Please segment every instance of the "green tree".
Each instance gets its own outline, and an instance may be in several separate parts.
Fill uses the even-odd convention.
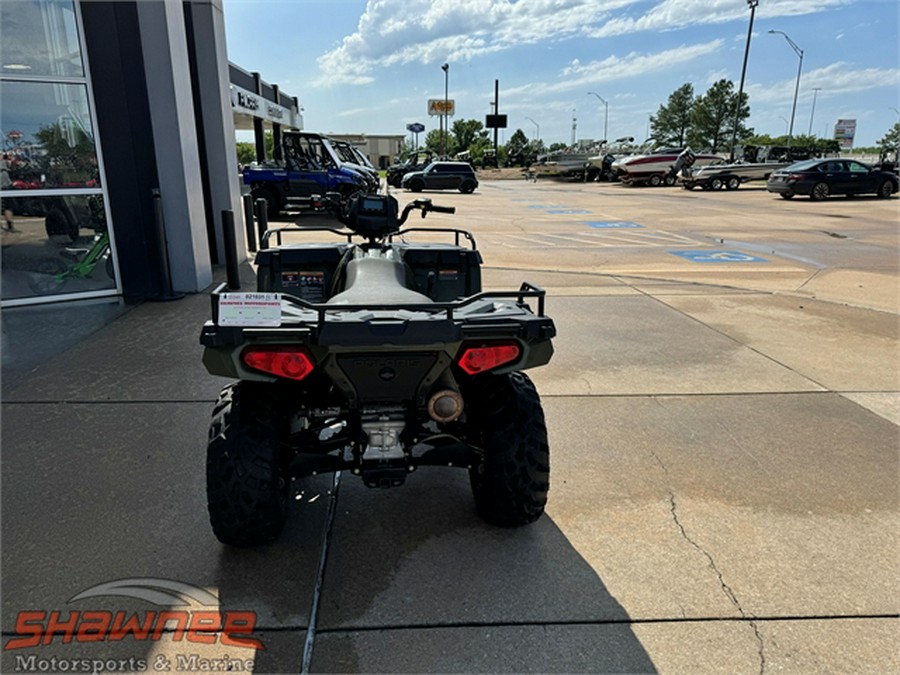
[[[651,136],[661,144],[681,147],[685,145],[687,135],[692,123],[692,109],[695,103],[693,87],[690,83],[686,83],[670,95],[666,105],[661,105],[656,115],[650,117]]]
[[[246,165],[256,161],[255,144],[248,142],[237,142],[236,145],[237,157],[239,164]]]
[[[428,131],[425,137],[424,145],[424,149],[429,150],[436,155],[440,155],[443,147],[443,135],[440,129],[433,129]]]
[[[507,156],[511,161],[516,162],[518,158],[521,158],[530,141],[521,129],[517,129],[507,142],[506,145]]]
[[[722,79],[712,85],[706,93],[695,100],[691,113],[691,125],[687,138],[688,144],[696,150],[707,149],[713,152],[730,150],[735,121],[735,113],[737,109],[737,125],[736,142],[741,142],[752,135],[752,130],[744,126],[743,122],[749,118],[750,112],[747,94],[742,92],[739,109],[737,95],[733,90],[733,84],[730,80]]]
[[[453,150],[454,154],[459,152],[468,151],[472,153],[475,148],[472,146],[484,147],[488,136],[488,131],[484,129],[483,123],[474,119],[468,120],[455,120],[451,128],[451,135]]]
[[[72,125],[65,125],[57,122],[41,127],[34,135],[35,139],[43,147],[44,153],[37,162],[49,185],[60,185],[66,183],[81,183],[99,177],[94,141],[79,127]]]
[[[876,143],[880,151],[889,150],[893,150],[900,147],[900,122],[894,124],[892,128],[888,131],[884,137]]]

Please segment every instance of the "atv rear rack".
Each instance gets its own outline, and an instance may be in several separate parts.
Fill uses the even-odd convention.
[[[320,326],[324,324],[328,313],[348,313],[364,311],[399,311],[426,312],[432,314],[439,312],[446,312],[446,319],[453,322],[456,318],[453,313],[478,301],[493,299],[516,299],[517,305],[530,309],[525,302],[525,298],[533,298],[537,300],[537,312],[534,316],[545,317],[545,289],[524,281],[518,291],[484,291],[454,302],[444,303],[370,304],[360,305],[317,303],[311,303],[289,293],[280,293],[281,301],[299,308],[316,312],[317,316],[316,323]],[[227,283],[221,283],[211,294],[212,323],[218,325],[220,296],[227,291]]]
[[[412,344],[421,339],[426,343],[433,342],[425,336],[446,340],[459,339],[464,335],[473,338],[483,334],[495,337],[518,337],[530,344],[548,341],[556,334],[552,320],[545,315],[545,290],[524,281],[519,291],[486,291],[449,303],[427,303],[344,305],[309,302],[288,293],[281,293],[283,323],[279,326],[219,326],[219,299],[227,290],[227,284],[221,284],[211,294],[212,321],[207,323],[202,332],[201,343],[208,347],[242,344],[247,337],[280,334],[315,335],[327,340],[352,339],[357,346],[377,342],[388,333],[394,334],[391,324],[396,324],[397,336],[404,333]],[[515,299],[515,305],[507,305],[508,312],[496,312],[496,305],[483,312],[473,311],[460,316],[464,310],[477,303],[495,299]],[[537,299],[537,313],[533,312],[525,299]],[[365,324],[371,329],[361,334],[357,327]],[[392,317],[376,316],[375,312],[389,312]],[[363,334],[375,330],[370,339]],[[299,309],[297,314],[290,313],[290,308]]]

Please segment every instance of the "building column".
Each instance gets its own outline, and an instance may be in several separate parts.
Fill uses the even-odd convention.
[[[210,231],[215,233],[216,259],[221,262],[225,260],[221,212],[227,209],[234,213],[237,246],[239,261],[246,258],[245,231],[241,201],[233,116],[229,89],[230,81],[228,66],[223,9],[221,0],[191,0],[186,4],[191,14],[192,42],[195,59],[195,77],[194,88],[199,104],[200,122],[198,130],[202,137],[205,151],[203,178],[207,192],[210,213],[206,214]]]
[[[161,0],[154,2],[137,2],[137,6],[150,107],[151,124],[155,140],[155,147],[173,289],[182,292],[199,292],[213,283],[207,236],[197,132],[192,97],[184,95],[192,89],[183,7],[180,0]]]
[[[256,150],[256,160],[259,165],[263,164],[267,159],[265,143],[265,137],[263,121],[260,117],[254,116],[253,120],[254,130],[254,135]],[[262,99],[262,93],[261,76],[257,71],[252,73],[255,83],[255,93]]]

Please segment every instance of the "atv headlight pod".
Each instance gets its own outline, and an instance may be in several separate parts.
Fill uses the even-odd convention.
[[[314,359],[306,347],[291,345],[253,345],[248,347],[242,352],[241,360],[249,369],[280,377],[300,381],[309,375],[315,368]]]
[[[457,365],[470,376],[489,371],[500,366],[514,362],[519,359],[522,351],[518,343],[514,341],[501,341],[497,342],[468,343],[463,345],[460,355],[457,359]]]

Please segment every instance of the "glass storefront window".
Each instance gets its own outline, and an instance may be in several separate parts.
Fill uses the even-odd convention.
[[[0,81],[0,128],[5,136],[0,140],[0,189],[5,190],[99,187],[99,176],[94,138],[88,107],[86,86],[82,84],[64,84],[41,82]]]
[[[73,0],[4,0],[0,5],[0,73],[5,76],[28,77],[83,77],[84,72],[77,30]]]
[[[118,289],[100,169],[96,133],[93,122],[89,77],[81,46],[81,20],[76,0],[0,0],[0,195],[0,233],[2,248],[0,288],[4,307],[37,302],[46,297],[102,296],[116,293]]]
[[[4,196],[0,201],[0,235],[2,239],[2,300],[116,289],[102,194],[69,196]]]

